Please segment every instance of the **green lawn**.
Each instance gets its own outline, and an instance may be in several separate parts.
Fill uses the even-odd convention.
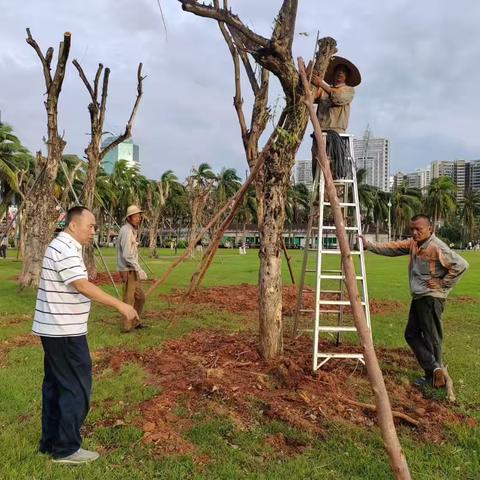
[[[99,461],[77,468],[52,464],[46,457],[35,452],[39,437],[42,370],[42,353],[38,343],[28,343],[35,297],[35,291],[18,291],[14,279],[22,265],[13,259],[13,252],[9,251],[10,258],[0,262],[0,479],[103,479],[276,479],[379,480],[391,478],[387,460],[378,431],[332,424],[325,439],[309,438],[312,447],[302,454],[286,456],[274,451],[264,441],[267,435],[278,432],[291,436],[307,435],[277,421],[262,424],[247,431],[238,431],[228,418],[200,411],[187,437],[209,461],[202,465],[189,456],[156,457],[141,441],[143,432],[134,426],[139,404],[155,395],[157,389],[145,385],[147,373],[136,363],[129,364],[118,372],[106,370],[94,378],[93,407],[87,420],[85,446],[105,451]],[[480,373],[478,351],[480,340],[479,306],[480,302],[480,253],[468,252],[464,257],[471,263],[469,271],[449,299],[444,316],[446,337],[445,358],[455,382],[459,404],[455,407],[480,420]],[[398,430],[414,479],[480,479],[480,428],[465,425],[451,426],[446,435],[448,441],[442,444],[421,443],[406,427]],[[119,335],[116,313],[95,305],[90,321],[89,341],[92,352],[111,347],[122,347],[132,350],[141,350],[161,345],[164,340],[178,337],[198,328],[240,329],[239,316],[222,312],[201,310],[165,329],[165,322],[152,322],[152,328],[132,335]],[[409,305],[406,257],[386,258],[366,254],[370,298],[400,301],[404,306],[392,313],[372,316],[373,332],[376,344],[389,347],[405,347],[403,333]],[[258,272],[257,251],[249,250],[247,256],[240,256],[236,250],[220,250],[206,278],[205,286],[256,283]],[[160,289],[159,293],[186,286],[197,263],[194,259],[182,265]],[[148,262],[156,277],[165,270],[173,259],[171,250],[161,250],[161,258]],[[157,311],[166,307],[156,294],[147,302],[147,311]],[[301,259],[301,252],[293,252],[293,262],[297,277]],[[114,250],[106,249],[104,253],[110,266],[114,266]],[[104,426],[103,419],[123,420],[120,426]],[[289,283],[288,273],[285,267],[284,280]]]

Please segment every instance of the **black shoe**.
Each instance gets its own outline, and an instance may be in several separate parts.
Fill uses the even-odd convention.
[[[414,379],[413,385],[421,390],[425,390],[428,387],[432,387],[433,385],[433,378],[429,376],[425,376],[427,377],[420,377],[415,380]]]
[[[149,326],[145,325],[140,323],[140,324],[137,325],[133,328],[138,329],[146,329],[150,328]]]

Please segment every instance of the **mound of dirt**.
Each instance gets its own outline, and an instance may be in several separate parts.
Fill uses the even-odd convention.
[[[124,362],[139,361],[150,374],[149,383],[160,387],[161,393],[141,406],[143,418],[144,441],[153,444],[160,454],[195,452],[195,446],[183,436],[192,425],[194,416],[199,412],[208,411],[229,417],[238,430],[247,430],[270,419],[277,419],[315,436],[328,436],[328,423],[335,422],[373,428],[376,422],[375,413],[361,405],[374,402],[364,367],[345,361],[330,361],[315,374],[311,372],[311,340],[305,337],[286,341],[284,358],[270,364],[263,362],[257,350],[258,339],[250,334],[230,334],[222,332],[201,331],[166,343],[162,347],[141,354],[119,350],[102,352],[99,364],[115,369],[120,368]],[[467,418],[454,412],[441,402],[427,399],[404,378],[406,370],[417,368],[416,361],[408,351],[399,349],[395,350],[376,349],[382,365],[393,409],[414,419],[419,426],[406,422],[407,427],[415,430],[415,436],[433,442],[442,442],[445,424],[465,422]],[[309,447],[301,441],[276,435],[266,438],[267,443],[285,453],[295,453]],[[355,346],[343,345],[342,351],[356,351]],[[333,351],[332,345],[322,345],[323,350]]]
[[[95,279],[89,279],[90,281],[96,285],[106,285],[111,284],[111,280],[107,272],[97,272],[97,275]],[[120,277],[120,272],[112,271],[111,274],[113,281],[117,284],[121,284],[122,282],[121,275]],[[142,282],[146,283],[153,283],[154,279],[148,279]]]
[[[239,284],[241,285],[222,286],[203,288],[186,297],[185,290],[176,290],[172,293],[159,296],[167,301],[176,304],[192,303],[196,305],[203,305],[220,309],[234,313],[249,313],[258,311],[258,286],[249,284]],[[282,311],[285,316],[293,316],[296,308],[297,292],[297,287],[293,285],[283,286],[282,295],[283,300]],[[387,301],[370,299],[370,312],[374,314],[387,312],[396,310],[403,307],[403,303],[396,301]],[[314,308],[314,289],[307,289],[304,296],[304,308]],[[332,294],[323,297],[330,299],[338,299]],[[345,309],[347,314],[349,309]]]

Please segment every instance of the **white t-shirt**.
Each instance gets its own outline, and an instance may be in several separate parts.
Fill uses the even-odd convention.
[[[87,273],[82,256],[82,247],[72,236],[65,232],[61,232],[49,245],[44,255],[32,329],[33,335],[52,337],[60,337],[79,336],[87,334],[87,325],[91,302],[88,298],[81,294],[70,283],[79,279],[88,279]]]

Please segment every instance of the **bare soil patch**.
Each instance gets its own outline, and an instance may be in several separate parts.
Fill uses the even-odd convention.
[[[184,290],[176,290],[169,294],[163,294],[159,297],[173,304],[184,304],[189,303],[197,305],[203,305],[227,311],[233,313],[244,313],[248,314],[258,311],[258,286],[249,284],[239,284],[241,285],[222,286],[202,288],[187,297]],[[283,286],[282,294],[283,296],[283,303],[282,310],[284,315],[289,316],[293,316],[295,311],[297,296],[297,287],[293,285]],[[394,311],[405,306],[401,302],[370,299],[370,312],[374,314]],[[304,298],[304,308],[314,308],[314,290],[310,289],[306,291]],[[333,299],[338,298],[333,295],[329,295],[324,297]],[[348,308],[344,310],[348,313]]]
[[[39,345],[40,341],[38,337],[35,336],[30,333],[20,335],[8,340],[0,341],[0,365],[3,364],[6,357],[11,350],[15,348],[31,345]]]
[[[285,354],[282,359],[269,364],[262,361],[257,350],[257,337],[249,333],[231,334],[223,332],[201,331],[166,343],[160,348],[141,353],[118,350],[101,352],[98,369],[107,366],[116,371],[126,362],[137,361],[150,373],[149,383],[160,387],[162,393],[141,405],[145,443],[153,444],[159,454],[181,453],[195,454],[195,446],[186,439],[185,433],[193,424],[198,413],[204,411],[229,417],[237,430],[248,430],[275,418],[315,437],[327,437],[330,422],[376,429],[375,412],[349,403],[345,399],[365,403],[374,403],[364,367],[345,361],[331,361],[315,374],[311,372],[311,343],[310,338],[286,339]],[[474,420],[453,411],[444,403],[426,398],[405,379],[398,372],[417,368],[416,361],[406,349],[376,349],[382,365],[393,409],[420,422],[417,428],[396,418],[396,423],[402,423],[412,430],[417,438],[436,443],[444,441],[444,425]],[[285,454],[295,454],[309,447],[307,443],[281,434],[266,437],[266,443]],[[353,345],[343,345],[343,351],[358,351]],[[332,345],[325,345],[324,349],[333,350]]]
[[[90,279],[90,281],[96,285],[106,285],[111,284],[111,280],[107,272],[97,272],[97,276],[94,280]],[[111,274],[113,281],[117,284],[121,284],[122,282],[121,275],[120,277],[120,272],[114,271],[112,271]],[[153,283],[154,279],[148,279],[144,281],[142,282],[144,283]]]

